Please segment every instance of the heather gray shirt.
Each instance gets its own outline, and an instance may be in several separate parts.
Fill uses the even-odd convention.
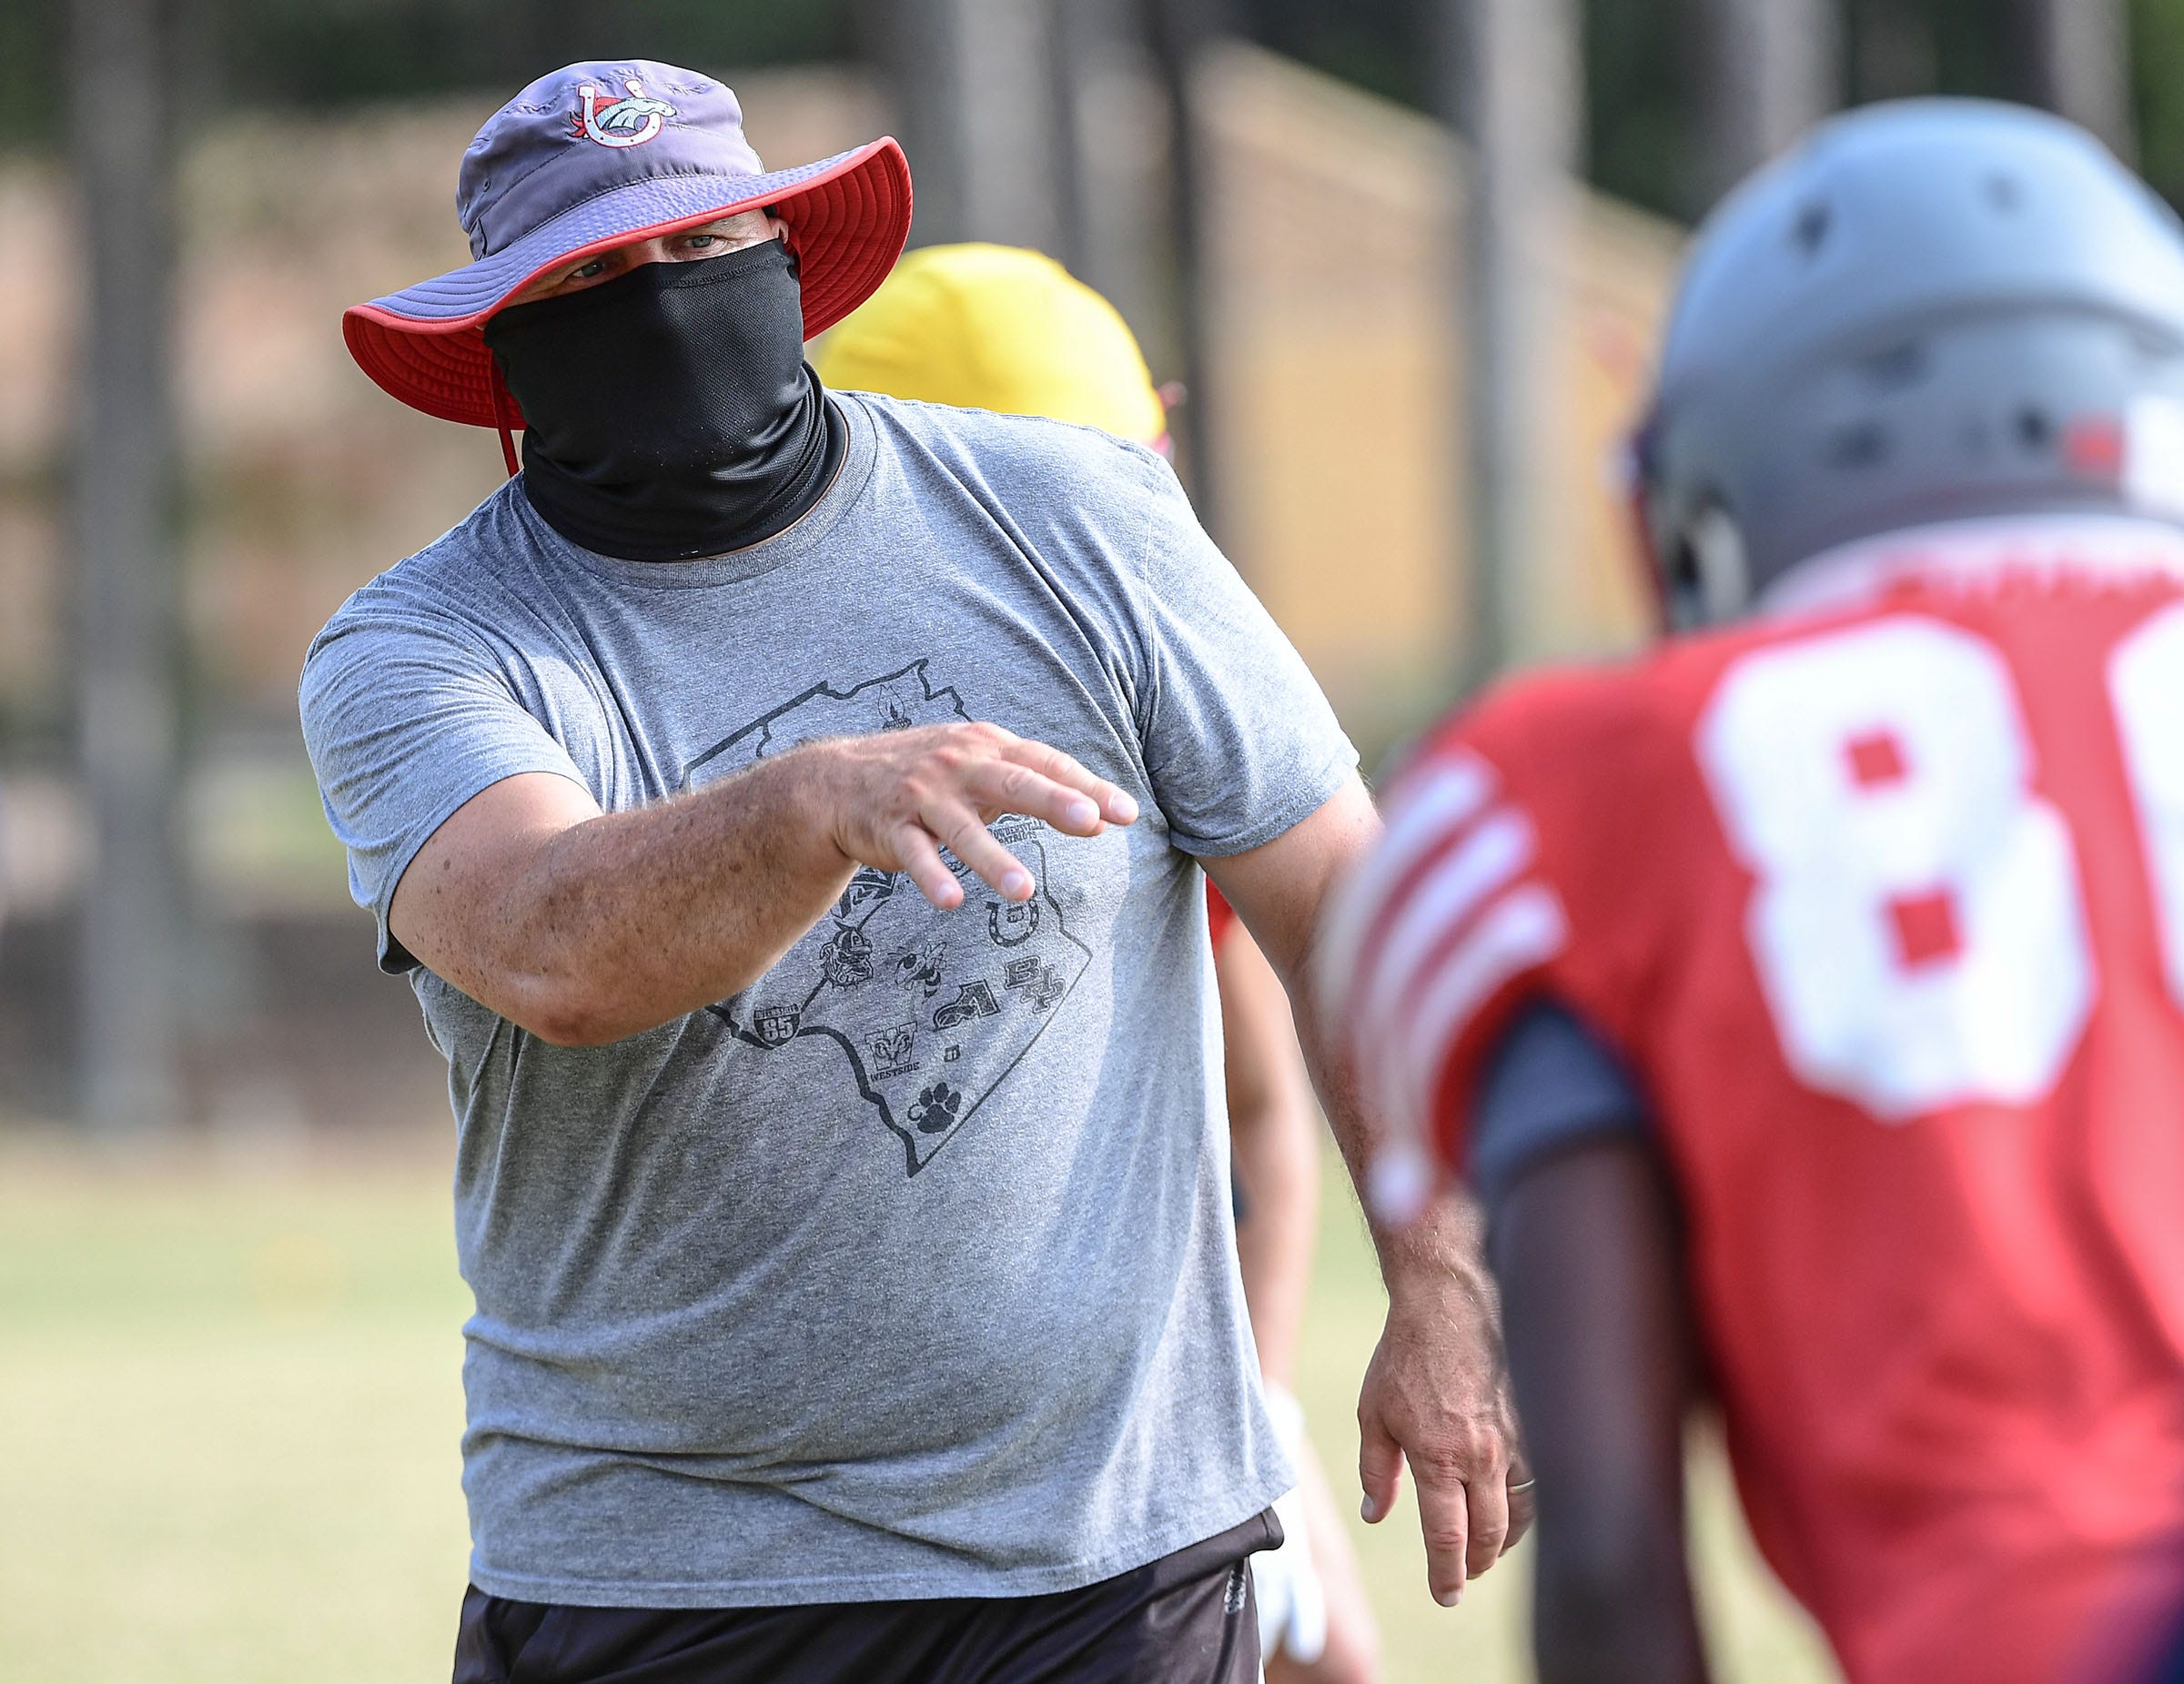
[[[378,916],[382,965],[408,972],[451,1075],[459,1259],[477,1305],[467,1328],[465,1473],[479,1587],[529,1600],[672,1607],[1044,1593],[1107,1578],[1241,1522],[1291,1482],[1261,1405],[1234,1253],[1218,1039],[1198,856],[1251,849],[1312,813],[1351,773],[1356,757],[1300,660],[1199,528],[1166,464],[1146,450],[1067,425],[848,395],[845,466],[812,513],[774,540],[713,561],[636,565],[579,551],[539,520],[513,481],[443,539],[358,591],[314,643],[302,681],[305,733],[358,901]],[[411,962],[386,929],[388,903],[415,851],[460,803],[505,776],[550,771],[583,784],[608,811],[662,800],[813,738],[955,720],[988,720],[1063,748],[1142,802],[1139,823],[1087,841],[1011,818],[995,825],[1038,879],[1031,903],[1006,905],[969,877],[962,907],[936,913],[905,878],[866,871],[774,970],[743,994],[605,1048],[561,1049],[530,1035]]]

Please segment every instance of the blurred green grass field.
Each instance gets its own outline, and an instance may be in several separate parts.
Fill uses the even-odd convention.
[[[272,1159],[221,1157],[147,1165],[53,1143],[0,1140],[0,1677],[37,1684],[344,1684],[447,1678],[467,1547],[459,1478],[460,1324],[469,1306],[453,1259],[448,1161],[428,1144],[348,1157],[304,1146]],[[1351,1523],[1384,1630],[1390,1683],[1518,1684],[1531,1676],[1523,1659],[1527,1551],[1518,1551],[1451,1612],[1427,1599],[1415,1519],[1407,1504],[1379,1528]],[[1703,1452],[1694,1464],[1707,1615],[1723,1679],[1816,1684],[1832,1677],[1805,1626],[1751,1560],[1716,1459]],[[1339,1497],[1354,1490],[1354,1389],[1378,1330],[1379,1288],[1353,1209],[1331,1178],[1300,1388]]]

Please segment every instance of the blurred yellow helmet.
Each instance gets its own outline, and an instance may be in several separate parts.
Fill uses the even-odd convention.
[[[922,247],[905,256],[878,291],[818,343],[814,365],[825,386],[1086,424],[1149,446],[1167,435],[1166,411],[1132,332],[1112,305],[1056,262],[1036,251],[983,243]]]

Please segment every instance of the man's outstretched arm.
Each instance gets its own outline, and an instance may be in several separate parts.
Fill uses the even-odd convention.
[[[1706,1675],[1684,1560],[1683,1432],[1694,1369],[1673,1208],[1653,1147],[1641,1131],[1591,1136],[1544,1155],[1517,1174],[1491,1207],[1491,1255],[1502,1289],[1509,1359],[1538,1483],[1539,1525],[1534,1638],[1541,1684],[1703,1684]]]
[[[1529,1524],[1528,1497],[1509,1492],[1520,1439],[1502,1371],[1494,1289],[1485,1268],[1475,1214],[1451,1204],[1408,1228],[1389,1228],[1367,1211],[1390,1302],[1388,1321],[1360,1397],[1360,1469],[1366,1518],[1377,1521],[1391,1509],[1406,1461],[1416,1481],[1432,1595],[1446,1605],[1457,1601],[1468,1578],[1486,1570]],[[1360,1195],[1381,1134],[1330,1025],[1323,1024],[1309,987],[1314,937],[1329,892],[1380,837],[1380,820],[1362,781],[1354,778],[1320,810],[1274,841],[1244,853],[1207,862],[1208,868],[1285,982],[1316,1089]]]
[[[1080,837],[1136,818],[1136,802],[1060,751],[988,724],[961,724],[822,741],[770,759],[699,792],[630,812],[604,815],[583,788],[554,773],[524,773],[491,785],[458,810],[417,852],[393,894],[390,932],[416,959],[466,993],[548,1041],[564,1044],[601,1044],[665,1023],[748,987],[827,911],[859,864],[906,874],[936,907],[958,905],[965,892],[941,855],[944,847],[1006,899],[1022,902],[1034,892],[1030,872],[984,828],[1004,812],[1023,813]]]

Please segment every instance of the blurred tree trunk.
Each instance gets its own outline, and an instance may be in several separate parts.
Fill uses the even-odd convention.
[[[955,64],[947,27],[953,0],[858,0],[854,16],[863,55],[874,69],[889,102],[892,126],[909,158],[915,188],[914,244],[939,243],[961,237],[963,189],[958,165],[958,141],[953,130]]]
[[[1700,184],[1705,202],[1711,202],[1748,173],[1783,150],[1837,104],[1840,44],[1835,10],[1829,0],[1697,0],[1702,29],[1700,122],[1703,153]]]
[[[956,126],[960,139],[966,237],[1054,251],[1061,238],[1056,130],[1059,116],[1051,96],[1052,0],[951,0],[956,63]]]
[[[1132,0],[1056,0],[1053,58],[1062,233],[1057,255],[1074,273],[1110,300],[1131,325],[1157,371],[1179,366],[1180,351],[1164,319],[1158,277],[1166,240],[1160,237],[1168,197],[1165,115],[1140,9]]]
[[[1055,111],[1057,242],[1052,254],[1090,285],[1111,215],[1106,166],[1115,150],[1116,113],[1101,108],[1113,96],[1115,78],[1126,75],[1136,57],[1132,12],[1127,0],[1049,0],[1052,19],[1047,45],[1048,95]]]
[[[1052,0],[864,0],[857,14],[861,36],[886,86],[916,180],[916,244],[976,239],[1055,249],[1062,238],[1056,126],[1061,116],[1051,96]]]
[[[1934,92],[1940,75],[1939,49],[1932,18],[1923,10],[1906,6],[1901,0],[1852,0],[1848,19],[1853,45],[1850,55],[1854,96],[1866,101],[1922,96]]]
[[[1208,52],[1228,21],[1222,0],[1149,0],[1150,35],[1166,109],[1170,163],[1168,205],[1179,362],[1187,398],[1171,418],[1171,430],[1198,516],[1218,540],[1223,536],[1222,489],[1212,443],[1218,398],[1213,389],[1211,344],[1217,330],[1206,248],[1205,208],[1207,155],[1196,99],[1197,76]]]
[[[2027,98],[2092,130],[2127,162],[2136,161],[2136,148],[2128,91],[2128,36],[2125,0],[2015,0],[2016,35],[2024,88]]]
[[[84,1115],[99,1131],[146,1130],[173,1125],[180,1111],[175,1070],[181,877],[177,859],[177,699],[178,597],[175,532],[176,442],[171,379],[174,226],[173,16],[163,0],[74,0],[71,10],[72,138],[86,304],[72,483],[81,770],[94,838],[83,906],[78,1041]]]
[[[1461,229],[1462,314],[1458,324],[1467,447],[1468,624],[1453,630],[1451,647],[1467,650],[1464,687],[1476,686],[1532,644],[1540,622],[1533,585],[1570,538],[1563,517],[1568,499],[1555,479],[1564,390],[1565,286],[1581,149],[1583,77],[1573,0],[1441,0],[1441,104],[1472,146]]]

